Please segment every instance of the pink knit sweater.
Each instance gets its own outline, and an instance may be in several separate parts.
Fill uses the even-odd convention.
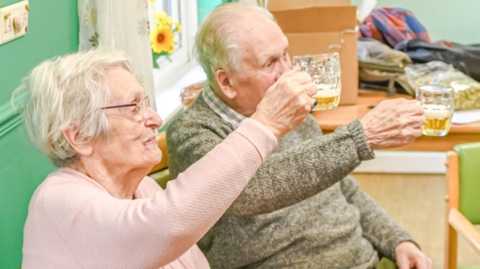
[[[68,168],[62,168],[50,174],[35,192],[29,206],[29,212],[24,231],[23,262],[22,268],[160,268],[209,268],[208,262],[195,244],[213,225],[242,191],[263,161],[276,145],[276,139],[272,133],[261,124],[252,119],[247,119],[219,145],[175,180],[168,183],[166,190],[162,190],[150,177],[144,177],[135,193],[137,200],[125,200],[113,198],[100,184],[78,171]]]

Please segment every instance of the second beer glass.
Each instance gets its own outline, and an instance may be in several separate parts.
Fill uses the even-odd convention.
[[[420,103],[424,108],[424,114],[426,118],[426,122],[423,127],[423,134],[431,136],[445,136],[449,131],[454,110],[454,100],[455,92],[453,88],[434,85],[422,85],[417,88],[416,98],[418,103]]]
[[[339,57],[339,53],[327,53],[329,54],[324,54],[301,56],[293,56],[293,66],[301,66],[301,71],[305,71],[311,76],[313,81],[316,85],[318,90],[316,94],[312,98],[319,102],[313,110],[321,110],[337,108],[340,99],[341,87],[341,74]]]

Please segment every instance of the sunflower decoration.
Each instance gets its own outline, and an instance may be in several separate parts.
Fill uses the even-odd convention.
[[[181,32],[182,28],[178,22],[173,21],[173,18],[169,17],[164,11],[159,13],[154,13],[154,17],[156,21],[154,26],[150,33],[150,37],[151,45],[154,56],[154,65],[156,65],[156,58],[163,55],[170,55],[174,52],[176,43],[174,40],[175,34],[177,32]]]
[[[174,38],[173,29],[169,27],[162,27],[162,28],[157,26],[152,30],[150,36],[152,47],[153,52],[157,53],[161,53],[163,51],[169,52],[169,54],[171,54],[175,48],[174,43]]]
[[[166,12],[162,11],[164,12],[154,13],[154,17],[157,21],[157,25],[160,26],[164,26],[168,25],[168,19],[169,19]]]

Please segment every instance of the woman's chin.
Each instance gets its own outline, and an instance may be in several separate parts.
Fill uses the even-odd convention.
[[[162,158],[162,151],[157,147],[159,146],[152,147],[147,144],[148,145],[145,145],[141,154],[143,155],[139,158],[135,158],[142,161],[138,164],[143,167],[151,166],[151,168],[160,162]]]
[[[157,147],[157,150],[148,151],[147,154],[149,155],[146,159],[149,164],[151,164],[155,165],[159,163],[161,163],[160,162],[162,158],[162,154],[161,150]]]

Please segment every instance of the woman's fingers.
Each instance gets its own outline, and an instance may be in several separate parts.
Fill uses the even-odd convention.
[[[400,256],[402,257],[397,257],[397,264],[399,268],[400,269],[410,269],[410,262],[407,256]]]
[[[310,97],[316,94],[318,90],[317,89],[316,84],[312,82],[302,85],[302,87],[308,96],[310,96]]]

